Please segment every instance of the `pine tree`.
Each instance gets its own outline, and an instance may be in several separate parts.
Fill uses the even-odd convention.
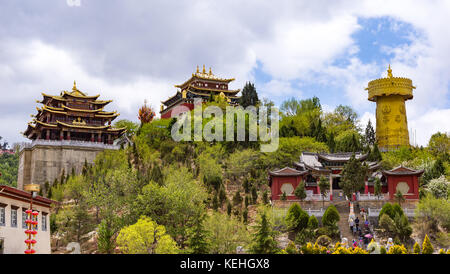
[[[323,176],[321,176],[319,180],[319,188],[321,192],[323,204],[324,207],[324,202],[325,198],[327,195],[330,189],[330,183],[328,179]]]
[[[283,192],[280,198],[281,201],[286,201],[287,199],[287,197],[286,192]]]
[[[423,242],[422,245],[422,254],[433,254],[434,250],[434,248],[431,243],[427,235],[426,234]]]
[[[375,143],[372,150],[371,149],[367,159],[370,161],[380,161],[382,160],[382,156],[377,144],[378,143]]]
[[[259,101],[258,97],[254,84],[247,82],[244,87],[242,91],[242,95],[240,99],[240,105],[245,108],[248,106],[255,106],[257,105]]]
[[[189,238],[187,242],[189,247],[189,251],[190,249],[193,254],[205,254],[209,253],[210,245],[208,239],[208,232],[204,227],[203,223],[206,216],[202,214],[196,218],[195,217],[194,223],[192,229],[188,232]]]
[[[322,220],[322,224],[325,226],[334,226],[340,220],[340,216],[339,213],[334,205],[329,205],[331,206],[328,206],[323,215]]]
[[[256,232],[254,235],[252,243],[250,247],[250,252],[256,254],[271,254],[275,253],[279,251],[276,240],[275,241],[276,232],[273,231],[270,224],[265,212],[260,213],[260,219],[256,228]]]
[[[65,175],[65,171],[66,170],[62,169],[61,175],[59,183],[62,185],[65,183],[66,176]]]
[[[249,204],[249,198],[246,194],[244,202],[245,208],[247,208]]]
[[[307,227],[309,216],[300,206],[298,203],[293,203],[288,210],[285,219],[288,229],[298,232],[302,230]]]

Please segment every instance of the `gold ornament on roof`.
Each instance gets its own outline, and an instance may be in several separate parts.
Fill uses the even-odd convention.
[[[390,66],[390,64],[389,64],[387,72],[388,72],[388,77],[391,78],[393,77],[392,70]]]
[[[203,65],[203,69],[202,73],[205,74],[206,74],[205,65]]]
[[[85,121],[80,118],[82,117],[79,117],[71,123],[75,124],[73,125],[86,125],[86,122]]]

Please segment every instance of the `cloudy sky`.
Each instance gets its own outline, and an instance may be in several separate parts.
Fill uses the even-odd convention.
[[[279,104],[284,100],[292,97],[303,99],[318,96],[325,110],[331,110],[339,104],[350,105],[357,111],[363,125],[370,118],[374,122],[375,104],[367,100],[367,93],[364,89],[370,80],[386,76],[386,68],[390,62],[394,76],[410,77],[416,87],[413,100],[407,102],[408,125],[416,134],[416,144],[426,145],[430,136],[437,131],[450,131],[450,1],[264,1],[256,0],[234,1],[204,1],[74,0],[5,0],[0,2],[0,134],[11,143],[26,141],[20,134],[36,112],[36,100],[41,99],[41,92],[58,95],[61,90],[71,90],[74,79],[79,89],[91,95],[101,94],[100,99],[114,99],[107,110],[118,110],[123,118],[137,121],[137,111],[146,98],[157,111],[161,101],[174,94],[176,90],[173,85],[182,83],[193,73],[197,65],[211,67],[216,76],[237,78],[229,88],[242,88],[246,81],[254,82],[259,94]]]

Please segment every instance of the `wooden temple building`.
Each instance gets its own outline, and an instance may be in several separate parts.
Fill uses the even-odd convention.
[[[43,185],[52,183],[63,174],[68,174],[73,170],[77,173],[81,173],[84,163],[93,163],[98,153],[105,150],[116,149],[121,147],[113,142],[123,135],[125,128],[114,128],[110,123],[120,115],[116,112],[103,110],[112,100],[98,100],[99,95],[90,96],[79,90],[75,82],[71,92],[63,91],[57,96],[42,93],[43,99],[38,102],[43,105],[37,108],[37,114],[32,116],[32,120],[23,134],[33,142],[20,144],[19,155],[18,188],[22,190],[24,185],[32,183]]]
[[[202,103],[213,99],[213,96],[221,96],[231,105],[237,105],[240,97],[236,95],[241,90],[229,90],[229,83],[235,80],[234,78],[219,78],[213,74],[211,69],[211,67],[207,73],[204,65],[201,73],[198,66],[196,72],[192,74],[191,78],[179,85],[174,86],[179,89],[175,95],[162,102],[160,113],[162,118],[170,118],[183,112],[181,111],[176,111],[177,107],[181,106],[186,107],[191,111],[194,107],[194,99],[201,99]]]
[[[287,200],[299,200],[294,194],[295,189],[300,182],[304,182],[307,195],[307,200],[314,200],[314,198],[321,200],[320,196],[321,192],[318,183],[322,175],[328,179],[330,183],[327,200],[333,201],[346,200],[339,183],[341,179],[341,173],[345,165],[349,160],[353,153],[338,153],[330,154],[303,152],[299,162],[293,162],[294,168],[287,167],[277,170],[269,171],[269,184],[271,188],[271,200],[279,200],[284,192]],[[374,183],[376,178],[379,178],[381,182],[381,189],[384,199],[392,200],[397,190],[401,191],[406,199],[415,200],[419,199],[419,178],[424,171],[422,170],[414,170],[403,167],[398,167],[388,171],[380,170],[380,164],[376,162],[367,161],[368,154],[357,152],[354,157],[367,165],[369,170],[368,175],[365,181],[364,194],[359,193],[354,195],[354,199],[358,196],[370,197],[374,195]]]
[[[114,140],[121,136],[125,130],[124,128],[112,128],[111,123],[120,113],[104,111],[104,107],[112,101],[97,100],[100,95],[89,96],[77,89],[75,81],[71,92],[64,91],[58,96],[49,95],[42,93],[44,100],[36,102],[42,104],[41,108],[37,107],[37,115],[32,115],[33,119],[24,133],[25,137],[32,140],[40,139],[49,140],[70,140],[92,142],[96,142],[108,144],[112,144]]]

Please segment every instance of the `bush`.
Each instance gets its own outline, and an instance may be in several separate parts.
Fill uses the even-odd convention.
[[[379,219],[379,221],[381,221],[381,217],[385,214],[386,214],[392,219],[396,218],[395,217],[395,213],[392,204],[388,203],[385,203],[382,208],[380,212],[378,217]]]
[[[287,254],[297,254],[298,252],[298,251],[294,243],[294,242],[291,241],[286,247],[285,250]]]
[[[379,223],[379,227],[383,229],[387,232],[390,233],[395,232],[395,225],[394,221],[390,218],[388,214],[383,214],[380,219]]]
[[[396,216],[398,214],[399,216],[403,216],[404,214],[404,213],[401,207],[398,203],[395,203],[392,207],[394,216]],[[389,217],[393,218],[392,216]],[[380,213],[381,215],[381,212]]]
[[[389,250],[387,253],[388,254],[406,254],[408,253],[406,248],[402,245],[393,245]]]
[[[293,203],[295,204],[292,204],[287,213],[286,218],[285,218],[288,229],[296,231],[300,231],[307,227],[309,216],[305,211],[301,209],[300,205],[297,203]]]
[[[321,227],[317,229],[317,236],[320,236],[325,235],[331,238],[334,238],[339,236],[339,230],[337,226],[335,225],[333,226],[327,226]]]
[[[334,205],[330,205],[326,210],[322,218],[322,222],[324,226],[334,226],[340,219],[339,213]]]
[[[426,234],[422,245],[422,254],[433,254],[434,250],[434,248],[431,243],[427,235]]]
[[[316,229],[320,226],[319,225],[317,218],[313,215],[311,215],[308,221],[307,227],[310,229]]]
[[[381,246],[380,249],[380,254],[386,254],[387,252],[385,247],[383,246]]]
[[[318,245],[322,246],[327,247],[331,244],[332,240],[329,236],[325,235],[323,235],[319,237],[318,238],[316,242]]]
[[[413,247],[413,254],[419,254],[421,253],[421,249],[419,243],[416,242]]]

